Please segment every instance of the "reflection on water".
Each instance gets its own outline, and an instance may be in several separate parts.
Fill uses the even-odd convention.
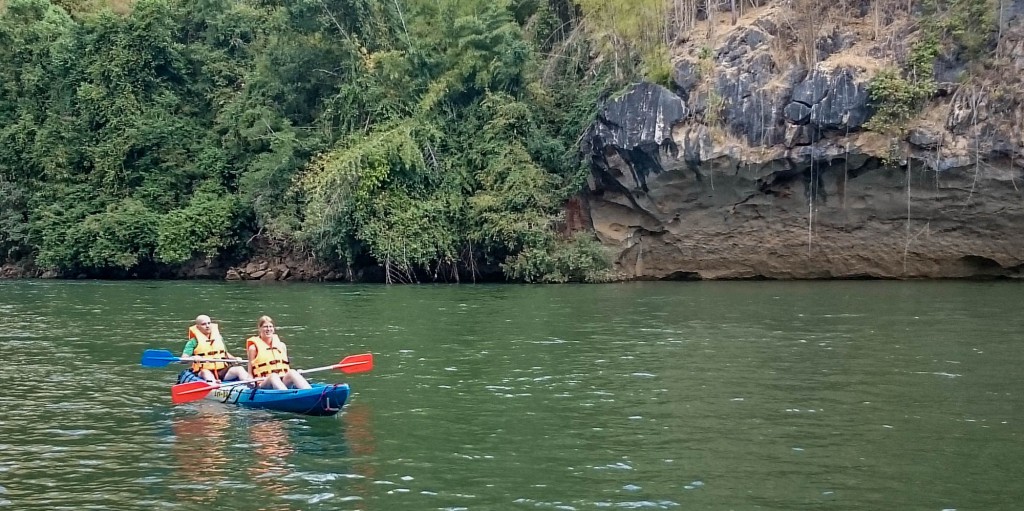
[[[369,500],[373,491],[372,487],[378,476],[376,465],[373,461],[376,448],[370,407],[361,403],[354,403],[346,407],[344,418],[344,437],[349,451],[348,455],[352,460],[351,472],[353,476],[347,489],[354,499]]]
[[[252,451],[253,459],[247,470],[254,482],[263,490],[277,497],[283,497],[293,492],[293,488],[288,483],[288,476],[292,474],[292,469],[289,464],[289,457],[295,452],[281,418],[273,417],[256,419],[249,426],[249,444]]]
[[[344,420],[345,428],[345,436],[352,455],[357,457],[373,455],[376,449],[374,444],[373,429],[371,422],[371,408],[364,403],[353,403],[345,408]]]
[[[226,432],[231,425],[229,416],[219,410],[205,410],[196,415],[176,415],[172,420],[173,443],[172,450],[178,472],[179,480],[188,481],[194,490],[187,493],[185,497],[198,503],[205,502],[217,492],[221,483],[227,478],[228,458]]]
[[[158,494],[155,503],[163,502],[163,495],[172,495],[183,509],[199,509],[229,505],[234,501],[233,488],[239,485],[241,475],[239,468],[244,466],[238,458],[240,450],[236,447],[238,422],[224,407],[213,403],[198,402],[183,407],[169,408],[169,434],[164,445],[169,452],[169,470],[158,476],[153,488]]]
[[[172,418],[168,442],[174,463],[169,488],[175,501],[187,509],[206,509],[212,506],[234,509],[241,505],[264,511],[299,510],[330,502],[357,502],[372,498],[374,465],[370,463],[375,447],[367,408],[355,408],[352,423],[342,419],[348,412],[348,407],[340,417],[305,418],[289,414],[240,409],[213,403],[202,402],[177,408]],[[351,470],[337,472],[351,460]],[[349,438],[354,439],[354,447],[350,447]]]

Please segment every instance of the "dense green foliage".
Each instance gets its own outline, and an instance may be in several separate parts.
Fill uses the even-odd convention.
[[[580,189],[584,175],[575,142],[592,117],[605,80],[582,58],[586,48],[559,48],[557,63],[542,58],[565,38],[565,21],[552,9],[562,2],[466,0],[140,0],[120,14],[73,1],[10,0],[0,18],[0,194],[0,261],[31,258],[38,266],[65,274],[111,275],[156,274],[198,258],[237,260],[253,249],[306,253],[336,267],[381,266],[390,282],[477,278],[480,268],[499,268],[508,280],[549,282],[601,280],[606,261],[592,238],[560,235],[557,226],[566,200]]]

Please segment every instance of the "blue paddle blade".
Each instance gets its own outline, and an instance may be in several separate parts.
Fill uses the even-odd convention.
[[[177,362],[181,359],[168,350],[148,349],[144,351],[141,360],[141,365],[145,367],[162,367],[166,366],[172,362]]]

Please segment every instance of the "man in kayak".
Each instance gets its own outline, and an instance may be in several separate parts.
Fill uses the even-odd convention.
[[[290,368],[286,345],[276,334],[275,327],[272,319],[268,316],[262,316],[257,320],[258,336],[247,338],[246,343],[250,372],[251,377],[263,379],[259,387],[284,390],[290,387],[297,389],[308,389],[312,387],[299,372]]]
[[[206,315],[199,315],[195,320],[195,324],[188,329],[188,340],[182,353],[182,358],[189,358],[193,360],[191,371],[209,382],[237,380],[248,381],[252,379],[244,368],[237,366],[231,366],[226,362],[201,362],[196,359],[231,359],[241,361],[240,357],[234,357],[227,352],[218,325],[212,322],[210,317]]]

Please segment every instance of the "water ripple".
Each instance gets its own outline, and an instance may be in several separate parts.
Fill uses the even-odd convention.
[[[22,510],[81,509],[506,509],[518,507],[549,509],[789,509],[837,506],[846,509],[1011,509],[1024,496],[1016,483],[1024,473],[1017,424],[1024,424],[1024,410],[1017,406],[1024,355],[1017,348],[1019,287],[938,286],[911,294],[901,285],[792,286],[778,283],[706,285],[384,287],[179,283],[0,282],[0,312],[18,328],[0,333],[6,367],[0,374],[0,507]],[[373,351],[378,360],[372,374],[322,374],[325,381],[351,381],[354,397],[339,417],[325,419],[246,411],[204,402],[171,407],[168,388],[177,368],[145,369],[137,361],[144,348],[179,349],[188,320],[200,312],[214,313],[234,346],[251,333],[258,312],[275,316],[299,366],[320,366],[354,352]]]

